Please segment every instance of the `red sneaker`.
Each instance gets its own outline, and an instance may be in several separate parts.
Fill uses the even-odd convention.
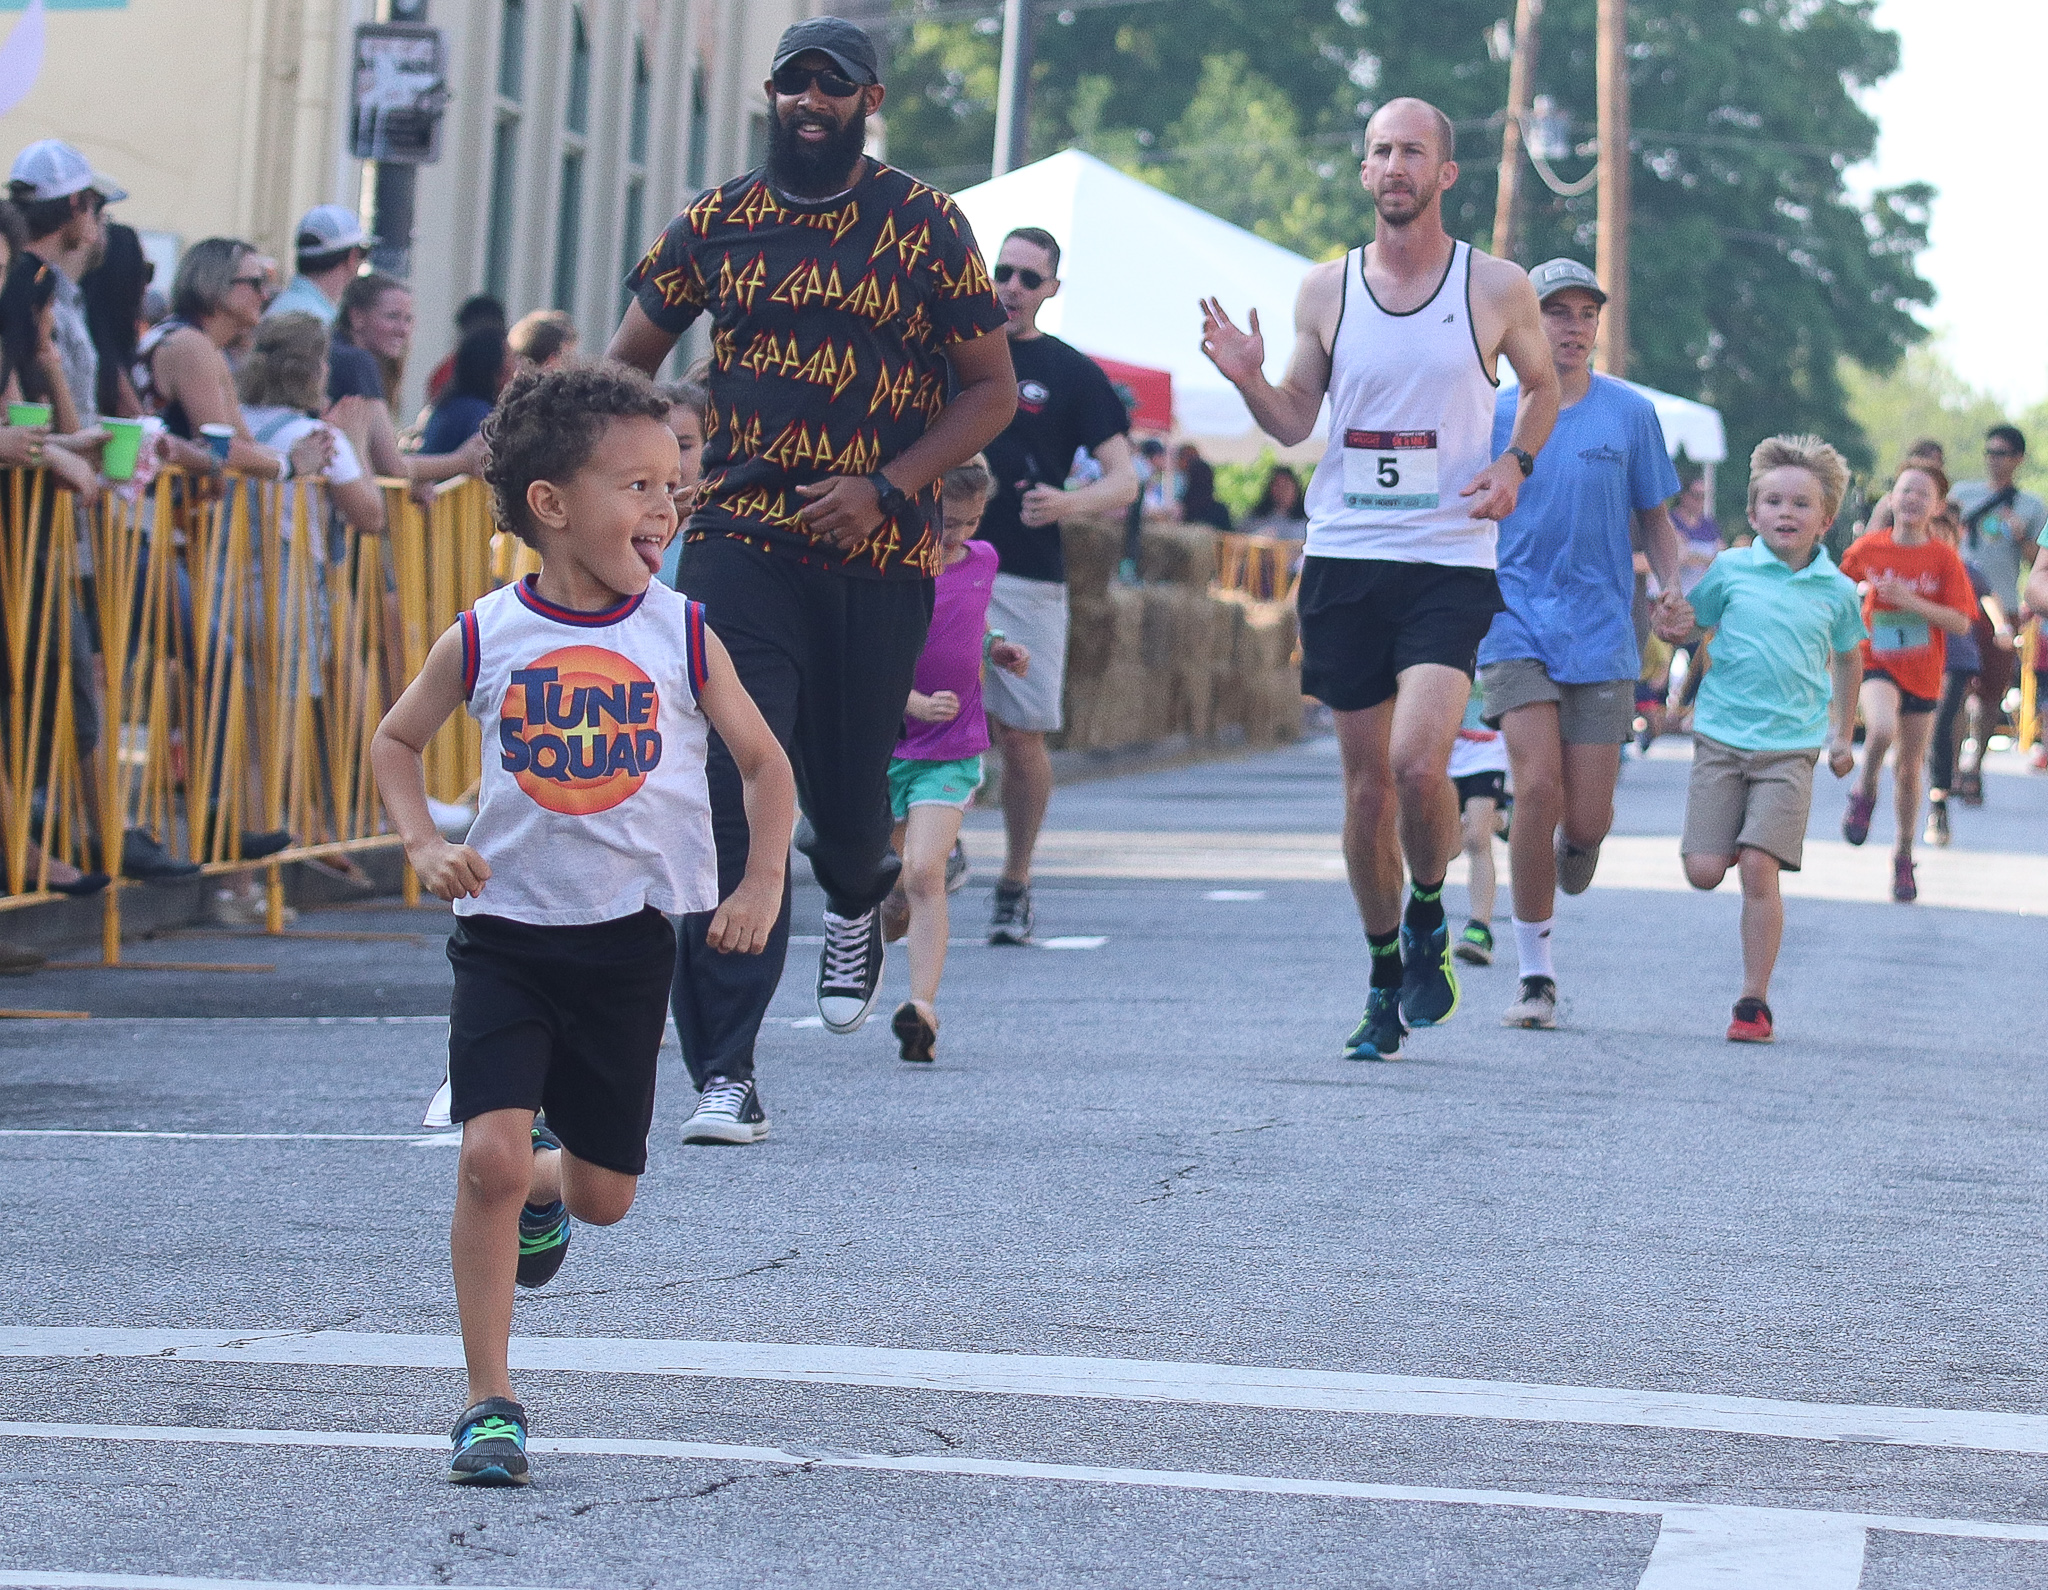
[[[1892,897],[1897,903],[1913,903],[1917,897],[1917,887],[1914,861],[1908,852],[1895,852]]]
[[[1842,824],[1843,837],[1850,845],[1861,846],[1867,839],[1876,804],[1876,795],[1857,792],[1851,792]]]
[[[1733,1008],[1732,1019],[1726,1034],[1728,1041],[1746,1043],[1769,1043],[1775,1040],[1771,1009],[1763,1000],[1752,997],[1743,997]]]

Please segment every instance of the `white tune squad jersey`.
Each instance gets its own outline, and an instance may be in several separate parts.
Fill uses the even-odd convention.
[[[1365,282],[1363,249],[1354,249],[1345,258],[1340,318],[1332,350],[1329,442],[1305,495],[1309,521],[1305,552],[1313,556],[1494,568],[1496,526],[1471,517],[1460,490],[1489,464],[1497,382],[1482,364],[1470,309],[1471,245],[1456,241],[1445,276],[1428,302],[1404,315],[1383,310]]]
[[[484,740],[480,808],[467,840],[492,867],[483,894],[454,902],[456,914],[486,914],[544,926],[584,925],[632,916],[648,906],[671,915],[713,910],[719,900],[706,777],[708,726],[697,699],[708,669],[703,609],[656,580],[641,594],[596,614],[560,609],[534,593],[530,577],[486,595],[461,616],[468,711],[482,724]]]

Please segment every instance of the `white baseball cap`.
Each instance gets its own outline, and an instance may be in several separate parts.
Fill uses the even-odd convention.
[[[296,252],[306,255],[327,254],[350,248],[369,248],[379,241],[368,232],[355,212],[339,204],[323,204],[309,211],[300,219],[296,231]]]
[[[14,196],[19,202],[41,202],[93,190],[107,203],[116,203],[128,197],[127,191],[94,171],[84,155],[68,144],[51,138],[28,145],[15,159],[10,170],[10,183],[16,190]]]

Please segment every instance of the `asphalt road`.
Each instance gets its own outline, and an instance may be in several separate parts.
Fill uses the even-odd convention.
[[[1774,1000],[1783,1040],[1763,1051],[1721,1041],[1737,979],[1736,898],[1601,884],[1559,912],[1563,1031],[1503,1031],[1512,967],[1471,973],[1461,1014],[1387,1066],[1336,1058],[1363,997],[1363,943],[1343,883],[1276,864],[1270,876],[1054,876],[1039,885],[1039,935],[1068,949],[957,948],[945,983],[940,1064],[903,1067],[883,1027],[838,1039],[809,1022],[810,949],[798,947],[762,1047],[769,1141],[723,1152],[676,1142],[690,1099],[673,1067],[638,1208],[620,1227],[579,1232],[559,1280],[519,1302],[521,1385],[541,1443],[531,1490],[477,1494],[442,1483],[442,1440],[463,1399],[444,1243],[454,1150],[416,1123],[442,1069],[445,917],[384,907],[308,914],[302,937],[179,936],[130,949],[151,959],[270,964],[269,973],[55,971],[0,987],[9,1005],[91,1011],[92,1020],[0,1022],[0,1234],[0,1585],[1604,1586],[1985,1587],[2048,1583],[2048,1394],[2042,1379],[2043,1094],[2037,1002],[2048,898],[1982,911],[1796,899]],[[1335,755],[1321,741],[1273,755],[1061,790],[1052,825],[1113,856],[1115,835],[1329,836],[1339,824]],[[2048,780],[2003,771],[1924,874],[2047,853]],[[1686,775],[1681,744],[1626,769],[1618,833],[1675,836]],[[956,899],[955,938],[979,936],[987,872]],[[1813,834],[1833,834],[1842,795],[1822,789]],[[1887,818],[1855,864],[1884,874]],[[971,848],[992,860],[991,817],[977,814]]]

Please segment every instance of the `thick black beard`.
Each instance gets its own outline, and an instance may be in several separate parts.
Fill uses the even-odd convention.
[[[831,137],[817,146],[806,145],[796,135],[795,118],[775,120],[770,130],[768,172],[771,183],[780,190],[795,197],[830,197],[848,188],[865,145],[865,117],[856,114],[843,123]]]

